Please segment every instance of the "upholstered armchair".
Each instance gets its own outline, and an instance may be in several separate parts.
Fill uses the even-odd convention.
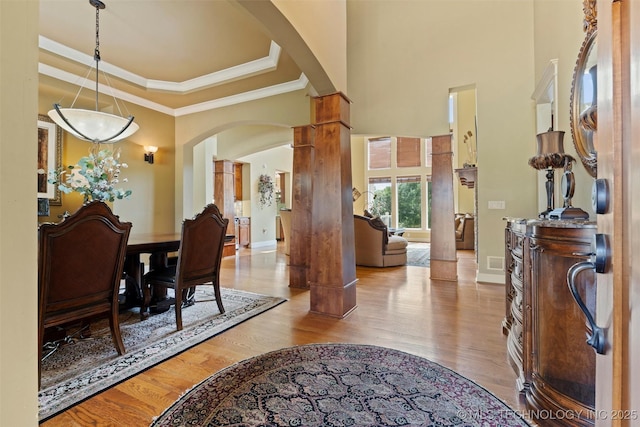
[[[459,249],[465,250],[474,249],[475,237],[474,217],[469,214],[456,214],[455,219],[455,227],[456,249],[461,250]]]
[[[356,260],[356,265],[376,267],[385,267],[405,265],[407,261],[407,241],[404,237],[393,235],[389,235],[386,225],[378,218],[370,218],[359,215],[354,215],[355,254]]]

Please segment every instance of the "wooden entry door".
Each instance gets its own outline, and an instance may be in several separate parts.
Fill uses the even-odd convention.
[[[611,244],[611,263],[606,272],[598,275],[597,322],[605,331],[606,346],[605,353],[596,357],[596,426],[628,426],[640,424],[640,269],[640,139],[640,27],[640,3],[635,0],[597,0],[598,24],[598,126],[597,137],[598,163],[598,178],[606,181],[610,190],[609,205],[605,213],[597,215],[598,233],[606,234]]]

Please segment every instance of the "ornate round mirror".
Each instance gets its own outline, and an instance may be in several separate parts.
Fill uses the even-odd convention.
[[[586,36],[579,53],[573,76],[570,103],[570,124],[573,141],[577,154],[587,171],[592,177],[596,177],[597,169],[597,153],[594,141],[594,134],[597,128],[597,80],[596,13],[594,0],[584,0],[583,8],[585,12],[584,28],[586,32]]]

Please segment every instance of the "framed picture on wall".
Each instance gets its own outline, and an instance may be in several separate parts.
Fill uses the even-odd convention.
[[[49,216],[50,214],[49,203],[49,199],[45,198],[38,198],[38,216]]]
[[[44,198],[49,200],[49,205],[62,205],[60,190],[59,190],[57,184],[52,184],[48,182],[48,172],[56,169],[61,165],[62,159],[62,131],[47,115],[38,115],[38,119],[37,123],[38,129],[37,135],[38,141],[38,152],[37,169],[45,172],[37,174],[37,198]]]

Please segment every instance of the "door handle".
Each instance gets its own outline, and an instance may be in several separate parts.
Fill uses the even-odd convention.
[[[567,273],[567,282],[573,297],[580,308],[583,312],[590,326],[592,333],[586,340],[587,344],[594,348],[598,354],[604,354],[606,342],[603,329],[597,325],[592,314],[584,303],[576,287],[576,280],[579,275],[586,270],[592,270],[597,273],[606,273],[609,265],[610,257],[610,249],[607,236],[603,234],[595,234],[592,246],[592,253],[586,254],[592,258],[588,261],[579,262],[570,267]]]
[[[595,264],[590,261],[584,261],[575,264],[568,269],[567,278],[568,285],[573,297],[580,308],[583,312],[589,324],[592,331],[592,335],[588,336],[586,342],[595,349],[598,354],[605,354],[605,342],[604,331],[596,324],[592,314],[591,313],[584,303],[576,287],[576,279],[579,274],[586,270],[595,270]]]

